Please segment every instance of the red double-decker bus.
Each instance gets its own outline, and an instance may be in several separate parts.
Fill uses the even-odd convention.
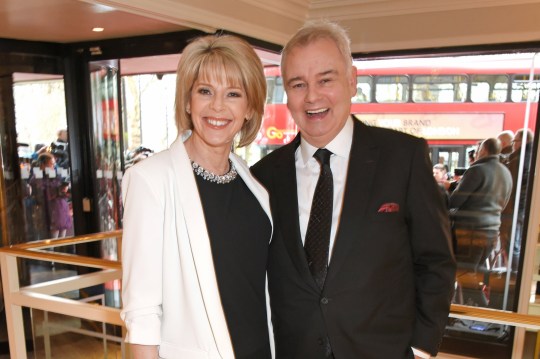
[[[536,121],[540,76],[531,70],[534,58],[533,54],[493,55],[445,58],[367,61],[357,62],[357,94],[352,100],[351,112],[358,119],[370,125],[391,128],[427,139],[431,149],[433,163],[444,161],[451,169],[467,166],[466,151],[476,146],[477,142],[486,138],[495,137],[503,130],[515,131],[526,126],[534,130]],[[265,68],[268,87],[268,94],[263,124],[256,142],[264,154],[292,140],[298,130],[286,106],[286,96],[279,66]]]

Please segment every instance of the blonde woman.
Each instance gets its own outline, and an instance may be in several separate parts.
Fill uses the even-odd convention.
[[[176,115],[179,136],[169,149],[144,160],[127,171],[123,183],[124,206],[123,263],[123,305],[122,316],[128,330],[126,341],[132,344],[134,358],[229,358],[262,359],[271,357],[265,295],[265,275],[268,246],[273,231],[267,193],[251,175],[245,163],[231,151],[236,137],[240,146],[246,146],[255,138],[261,123],[266,91],[266,83],[261,62],[249,44],[235,36],[206,36],[192,42],[184,49],[177,72]]]

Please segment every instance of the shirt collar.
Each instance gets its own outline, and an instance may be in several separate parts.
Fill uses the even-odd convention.
[[[335,155],[343,158],[348,160],[352,143],[352,141],[354,126],[353,120],[350,116],[346,122],[343,128],[333,140],[324,147],[331,151]],[[311,159],[318,148],[313,146],[306,141],[301,139],[300,146],[300,151],[299,151],[302,162],[306,165],[309,160]]]

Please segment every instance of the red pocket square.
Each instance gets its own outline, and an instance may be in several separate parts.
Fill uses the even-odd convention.
[[[380,213],[399,212],[399,204],[395,203],[384,203],[378,210],[379,214]]]

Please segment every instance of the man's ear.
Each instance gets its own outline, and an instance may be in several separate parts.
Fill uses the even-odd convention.
[[[357,68],[354,66],[351,67],[350,80],[349,78],[350,83],[351,97],[353,97],[356,95],[357,91]]]

